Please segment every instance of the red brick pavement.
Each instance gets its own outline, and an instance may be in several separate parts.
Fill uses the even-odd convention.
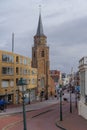
[[[45,130],[46,129],[47,130],[49,128],[51,130],[51,128],[49,127],[49,122],[48,122],[45,124],[43,123],[44,120],[41,119],[41,122],[40,121],[38,122],[38,120],[37,121],[36,120],[34,120],[33,123],[32,120],[33,118],[32,117],[34,116],[37,115],[47,110],[50,109],[50,106],[42,109],[39,109],[39,111],[27,112],[27,115],[26,116],[28,117],[26,118],[27,120],[26,121],[27,121],[27,130],[32,130],[32,126],[34,130]],[[11,125],[11,122],[8,128],[8,130],[23,130],[23,122],[18,123],[16,125],[15,124],[14,125]],[[56,125],[55,125],[55,119],[54,121],[53,124],[55,128],[53,129],[52,130],[61,130],[58,128],[56,127]],[[34,125],[35,122],[34,121],[36,121],[36,124]],[[48,120],[49,120],[49,117],[47,117]],[[54,105],[53,105],[53,109],[54,109]],[[42,127],[42,125],[44,126]],[[41,127],[43,128],[41,129]],[[46,118],[45,118],[46,121]],[[38,126],[36,127],[36,126]],[[52,107],[52,106],[51,107]],[[52,109],[52,108],[51,108]],[[50,113],[49,114],[50,114]],[[17,116],[17,115],[16,115]],[[35,119],[35,118],[34,118]],[[52,124],[51,125],[52,125]],[[47,129],[46,128],[47,128]]]
[[[2,127],[3,129],[6,125],[7,126],[12,123],[17,122],[22,120],[22,116],[20,115],[17,116],[16,114],[15,116],[11,117],[13,116],[8,116],[0,117],[0,130],[2,130]]]
[[[71,113],[70,114],[68,110],[66,113],[63,113],[63,121],[57,121],[57,125],[62,127],[66,129],[67,130],[87,130],[87,120],[82,117],[78,115],[78,112],[74,105],[73,103],[73,112]],[[2,117],[0,117],[0,130],[2,130],[3,127],[8,125],[9,124],[23,120],[22,119],[22,115],[20,114],[16,114],[18,115],[12,116],[14,117],[8,116],[5,117],[5,121],[4,123],[4,118]],[[20,128],[24,128],[23,127],[22,125],[21,127],[19,122],[19,126]],[[68,107],[69,109],[69,103],[67,103]],[[56,122],[56,119],[55,120]],[[15,127],[16,129],[16,126]]]
[[[73,112],[71,113],[70,114],[67,110],[67,112],[64,116],[63,114],[63,121],[59,121],[58,120],[57,125],[62,127],[66,129],[64,130],[87,130],[87,120],[82,117],[78,115],[78,113],[77,109],[74,108],[76,106],[73,106]]]
[[[16,126],[16,122],[18,124],[18,122],[20,122],[23,121],[23,115],[20,114],[17,114],[13,116],[13,115],[10,115],[10,116],[9,115],[4,115],[4,116],[3,115],[0,117],[0,130],[3,130],[3,128],[5,128],[5,125],[7,127],[9,126],[9,124],[14,124]],[[16,108],[22,106],[22,104],[17,104],[17,105],[11,104],[6,107],[9,109],[9,108]],[[36,102],[32,102],[31,104],[36,103]],[[29,105],[29,104],[28,105]],[[20,124],[20,123],[19,123]],[[23,127],[23,126],[22,127]]]

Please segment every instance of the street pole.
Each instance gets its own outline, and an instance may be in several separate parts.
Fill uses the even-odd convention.
[[[20,77],[20,81],[19,79],[17,85],[19,86],[19,90],[22,92],[22,96],[23,104],[22,102],[23,108],[23,118],[24,130],[27,130],[26,123],[26,117],[25,104],[25,99],[24,101],[25,98],[24,93],[25,95],[26,87],[27,83],[25,79],[21,78]]]
[[[29,91],[29,105],[31,103],[30,100],[30,88]]]
[[[45,99],[48,100],[48,61],[46,61],[46,92]]]
[[[72,102],[71,91],[71,83],[70,85],[70,113],[72,113]]]
[[[73,66],[71,69],[71,75],[70,88],[70,113],[72,113],[72,99],[71,95],[72,91],[71,93],[72,89],[71,86],[72,88],[72,82],[73,76],[72,78],[73,74],[72,76],[73,70]]]
[[[16,96],[17,100],[17,104],[19,104],[19,89],[16,90],[17,94],[17,98]]]
[[[23,120],[24,126],[24,130],[27,130],[26,123],[26,116],[25,107],[25,103],[24,98],[25,100],[24,93],[23,91],[23,98],[22,96],[23,102]]]
[[[62,118],[62,90],[60,90],[60,121],[64,120]]]
[[[5,89],[5,108],[7,108],[7,101],[8,103],[7,96],[7,89]]]
[[[77,91],[75,91],[75,108],[77,108]]]

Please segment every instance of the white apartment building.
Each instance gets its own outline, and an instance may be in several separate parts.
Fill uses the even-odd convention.
[[[80,91],[81,95],[80,100],[78,104],[78,114],[82,116],[86,119],[87,119],[87,57],[82,57],[84,58],[80,59],[79,64],[80,78],[80,83],[81,93]]]

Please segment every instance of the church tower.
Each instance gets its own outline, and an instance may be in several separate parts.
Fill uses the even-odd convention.
[[[37,31],[35,36],[34,37],[34,46],[32,48],[32,67],[37,68],[38,74],[38,79],[37,83],[38,81],[38,87],[37,85],[38,89],[38,93],[41,93],[39,92],[44,91],[45,98],[48,99],[48,94],[49,78],[49,47],[47,45],[47,38],[44,34],[42,21],[41,17],[41,13],[40,12],[39,17]]]

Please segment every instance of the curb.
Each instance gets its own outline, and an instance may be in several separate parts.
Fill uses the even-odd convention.
[[[23,113],[23,111],[19,111],[21,112],[8,113],[5,113],[0,115],[0,118],[2,118],[6,116],[10,116]],[[26,110],[26,112],[36,111],[37,109],[34,110],[34,109],[30,110]]]
[[[11,115],[9,116],[13,115],[23,113],[23,109],[22,111],[18,111],[10,113],[10,112],[1,113],[0,116],[0,118],[6,116],[7,116]],[[26,112],[36,111],[40,109],[45,108],[43,107],[41,108],[32,108],[28,110],[27,108]],[[45,107],[48,107],[49,105],[49,107],[56,104],[55,102],[54,104],[50,104],[47,106]]]
[[[58,121],[55,122],[55,123],[57,127],[58,127],[62,130],[68,130],[63,127],[59,125],[58,126]]]

